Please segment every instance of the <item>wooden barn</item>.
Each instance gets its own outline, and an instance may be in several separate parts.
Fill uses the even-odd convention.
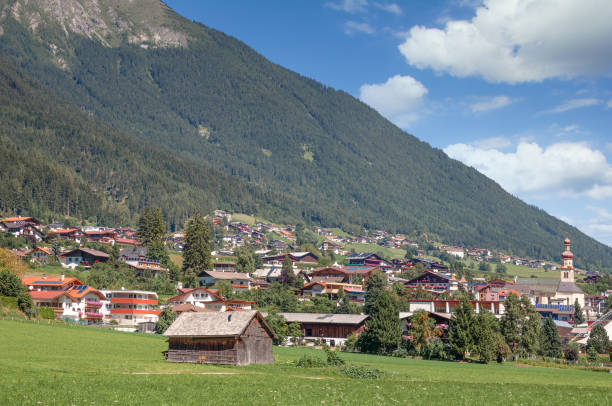
[[[261,364],[270,364],[274,362],[272,349],[275,333],[267,324],[259,312],[255,310],[251,311],[219,312],[210,313],[194,312],[186,312],[181,314],[168,329],[164,334],[169,338],[169,348],[166,354],[166,359],[171,362],[207,363],[214,364],[247,365],[252,363]]]

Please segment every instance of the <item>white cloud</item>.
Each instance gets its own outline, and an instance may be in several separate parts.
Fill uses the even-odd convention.
[[[344,24],[344,30],[345,34],[349,35],[353,35],[358,33],[373,34],[375,33],[375,29],[366,23],[361,23],[353,21],[349,21]]]
[[[412,77],[408,76],[395,75],[382,84],[365,84],[360,87],[360,99],[375,109],[391,121],[402,128],[406,128],[418,118],[418,110],[422,103],[423,99],[428,91],[424,85]]]
[[[488,81],[513,83],[543,80],[549,78],[563,78],[592,74],[609,73],[612,68],[612,53],[610,49],[609,39],[612,35],[612,9],[608,0],[508,0],[502,1],[486,0],[483,6],[476,9],[475,15],[470,21],[462,20],[447,21],[442,29],[419,26],[412,27],[405,41],[398,48],[410,64],[422,69],[429,68],[461,77],[472,76],[481,76]]]
[[[596,215],[596,217],[591,218],[579,225],[580,228],[600,241],[612,246],[612,213],[608,210],[602,207],[592,206],[585,206],[586,212],[590,211]]]
[[[402,15],[402,10],[398,4],[392,3],[385,4],[381,3],[374,3],[375,6],[383,10],[396,15]]]
[[[607,107],[610,108],[612,108],[612,99],[610,99],[607,103]]]
[[[568,125],[564,127],[559,127],[559,126],[555,124],[550,128],[557,131],[556,135],[557,137],[561,137],[575,135],[585,134],[585,131],[582,130],[580,126],[576,124]]]
[[[601,104],[603,101],[599,99],[593,98],[581,98],[577,99],[572,99],[549,110],[544,111],[541,113],[551,114],[560,113],[575,109],[580,108],[588,107]]]
[[[514,102],[510,97],[501,95],[503,96],[500,96],[491,97],[486,100],[472,104],[470,107],[472,112],[479,113],[502,108]]]
[[[470,145],[478,149],[482,150],[499,149],[503,149],[511,146],[512,144],[508,138],[504,137],[489,137],[491,138],[482,139],[471,143]]]
[[[352,14],[363,12],[366,10],[367,4],[367,0],[340,0],[342,1],[331,2],[325,3],[325,7],[327,7],[335,10],[342,11]]]
[[[449,156],[475,168],[499,183],[508,191],[523,197],[551,198],[564,197],[590,197],[596,199],[612,198],[612,167],[602,152],[590,148],[586,143],[557,143],[544,148],[533,142],[520,142],[515,152],[504,153],[496,149],[487,149],[465,144],[453,144],[444,149]]]

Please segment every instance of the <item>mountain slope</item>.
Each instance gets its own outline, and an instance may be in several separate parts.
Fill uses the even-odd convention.
[[[173,151],[176,158],[212,169],[266,193],[294,197],[300,204],[280,199],[286,215],[331,226],[379,228],[401,231],[425,231],[451,243],[508,249],[517,254],[558,258],[564,234],[571,234],[578,258],[590,263],[612,266],[612,251],[572,227],[511,196],[491,180],[395,127],[369,107],[350,96],[273,64],[242,43],[222,33],[181,18],[159,1],[67,0],[62,8],[53,0],[0,0],[0,52],[30,76],[36,78],[47,91],[105,122],[119,132],[137,137],[152,147]],[[68,24],[83,18],[98,24]],[[270,210],[265,201],[252,211]],[[81,9],[87,10],[86,17],[81,17]],[[189,197],[190,205],[200,205]]]

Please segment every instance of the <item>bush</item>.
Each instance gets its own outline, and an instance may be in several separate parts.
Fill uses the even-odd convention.
[[[0,271],[0,296],[18,297],[22,293],[26,291],[19,278],[19,277],[9,270],[4,269]]]
[[[21,293],[17,298],[18,308],[29,318],[33,318],[37,316],[37,311],[34,305],[33,301],[31,297],[28,293]]]
[[[49,307],[44,306],[39,308],[39,314],[41,318],[51,320],[55,319],[55,314],[53,309]]]
[[[332,366],[337,366],[344,365],[345,363],[344,359],[340,357],[336,351],[333,351],[326,347],[325,351],[327,355],[327,365]]]
[[[579,348],[577,343],[573,342],[570,342],[564,349],[564,358],[569,361],[577,361],[579,358]]]
[[[383,372],[375,368],[367,366],[362,366],[348,365],[339,370],[340,372],[350,377],[358,379],[377,379],[383,376]]]
[[[594,346],[589,346],[586,351],[587,359],[590,362],[596,362],[598,357],[598,353]]]
[[[421,349],[421,355],[426,359],[431,359],[446,360],[450,358],[442,341],[437,339],[430,342]]]
[[[313,355],[303,355],[296,363],[296,367],[305,368],[312,368],[323,367],[327,366],[327,362],[324,359],[312,356]]]
[[[406,358],[409,354],[407,349],[402,347],[393,351],[391,354],[394,357],[402,358]]]

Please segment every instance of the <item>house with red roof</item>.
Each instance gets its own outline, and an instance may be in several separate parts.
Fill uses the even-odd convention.
[[[5,232],[13,234],[16,238],[22,236],[32,242],[38,242],[43,240],[44,235],[40,228],[39,229],[40,223],[35,217],[8,217],[0,220],[0,232]]]
[[[48,248],[42,247],[38,247],[33,249],[28,252],[28,255],[30,255],[31,261],[42,263],[48,263],[51,257],[52,257],[52,253],[50,249]]]

